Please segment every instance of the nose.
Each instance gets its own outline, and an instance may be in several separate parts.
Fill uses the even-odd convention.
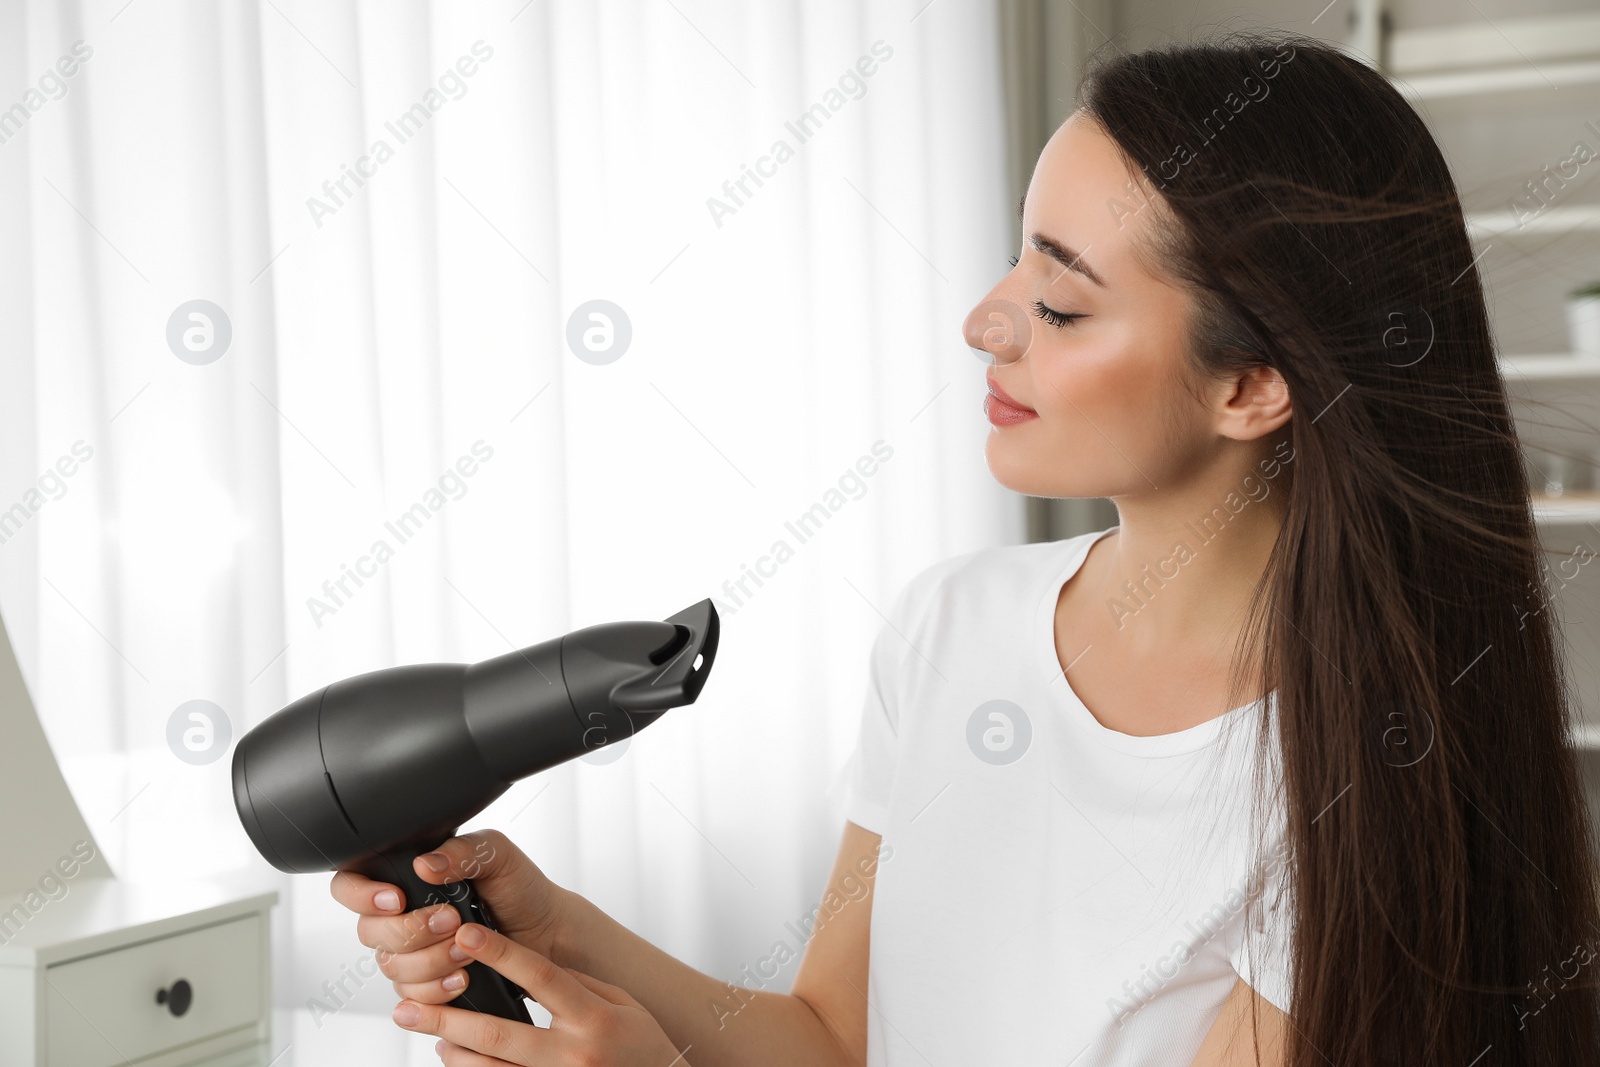
[[[999,297],[989,297],[973,308],[962,325],[966,342],[984,362],[991,365],[1015,362],[1025,354],[1031,342],[1032,318],[1022,307],[1010,300]]]

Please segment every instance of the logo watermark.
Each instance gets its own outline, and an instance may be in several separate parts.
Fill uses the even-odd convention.
[[[1515,223],[1515,229],[1521,230],[1555,204],[1568,185],[1579,178],[1582,168],[1597,159],[1597,152],[1585,140],[1575,140],[1566,156],[1556,162],[1554,171],[1549,163],[1543,164],[1535,176],[1524,182],[1521,195],[1511,197],[1506,204]],[[1586,129],[1600,136],[1600,127],[1591,119],[1584,123]]]
[[[1581,969],[1593,962],[1600,947],[1600,937],[1586,941],[1581,941],[1574,945],[1572,953],[1560,962],[1552,975],[1549,963],[1542,969],[1541,977],[1528,982],[1528,999],[1538,1004],[1530,1009],[1522,1004],[1512,1007],[1517,1015],[1519,1030],[1526,1028],[1526,1021],[1539,1013],[1561,991],[1578,976]]]
[[[92,842],[80,840],[73,845],[69,853],[61,857],[30,887],[21,900],[0,914],[0,945],[5,945],[15,938],[32,919],[51,903],[64,899],[70,892],[69,881],[98,855]]]
[[[1419,762],[1430,752],[1434,742],[1435,728],[1432,717],[1423,709],[1403,701],[1384,701],[1373,710],[1374,726],[1371,735],[1381,757],[1387,765],[1398,767],[1409,767]]]
[[[747,995],[753,990],[762,990],[776,978],[788,962],[799,957],[819,923],[837,915],[852,903],[863,901],[872,890],[868,880],[874,878],[878,867],[892,858],[893,846],[879,841],[875,855],[859,859],[853,869],[845,871],[837,890],[831,887],[817,906],[796,921],[786,922],[784,928],[789,937],[775,941],[770,951],[752,964],[745,965],[739,973],[744,985],[726,984],[727,996],[710,1002],[710,1008],[720,1030],[754,998]]]
[[[69,53],[59,56],[52,69],[48,69],[36,79],[38,88],[27,88],[19,102],[0,112],[0,144],[4,144],[21,132],[33,115],[39,113],[48,103],[62,99],[68,92],[67,80],[77,75],[81,65],[92,57],[94,50],[81,39],[71,45]]]
[[[978,326],[982,346],[974,349],[975,355],[987,365],[1006,364],[1015,362],[1027,353],[1031,345],[1033,317],[1018,304],[1003,298],[992,298],[982,302],[969,313],[968,324]]]
[[[784,131],[795,143],[782,136],[774,139],[767,152],[758,158],[754,168],[743,164],[739,176],[724,181],[721,195],[708,197],[705,205],[716,229],[722,228],[725,219],[744,207],[754,195],[751,185],[757,190],[764,186],[764,180],[776,176],[779,167],[793,158],[847,102],[863,98],[868,88],[867,79],[877,72],[880,63],[888,61],[895,53],[892,47],[880,39],[871,44],[870,54],[864,54],[838,78],[835,86],[827,89],[819,100],[794,119],[784,122]]]
[[[321,628],[324,619],[346,606],[360,588],[409,541],[451,500],[459,500],[468,493],[467,481],[495,454],[492,447],[481,439],[471,445],[470,455],[464,454],[437,479],[436,485],[425,491],[419,500],[393,519],[385,522],[383,527],[389,537],[380,536],[372,542],[367,552],[357,558],[355,565],[341,564],[341,573],[335,578],[326,579],[322,585],[322,597],[314,595],[307,598],[306,607],[317,628]]]
[[[495,53],[492,47],[480,38],[470,46],[470,55],[463,54],[406,111],[384,123],[384,129],[394,141],[394,146],[382,137],[375,139],[366,153],[357,159],[354,168],[341,162],[338,176],[323,181],[321,198],[314,195],[306,199],[306,207],[315,226],[320,230],[324,219],[336,213],[353,200],[379,167],[395,157],[397,146],[403,146],[424,129],[434,115],[451,101],[459,101],[468,91],[466,80],[478,72],[480,63],[487,63]]]
[[[632,337],[631,321],[626,313],[619,305],[605,299],[594,299],[580,305],[570,314],[566,328],[566,337],[570,350],[582,361],[595,365],[604,365],[616,361],[627,351]]]
[[[754,596],[751,584],[759,591],[765,580],[774,577],[781,566],[795,557],[798,547],[814,538],[828,521],[850,502],[862,499],[868,488],[867,482],[893,455],[893,448],[880,439],[872,444],[869,454],[863,455],[837,479],[835,486],[825,491],[820,499],[794,519],[784,523],[784,530],[795,539],[793,544],[785,537],[777,538],[766,553],[758,557],[754,565],[742,564],[739,578],[726,580],[721,587],[727,599],[712,597],[720,616],[733,615]]]
[[[972,753],[985,763],[1001,766],[1016,762],[1026,753],[1031,741],[1031,721],[1021,706],[1009,700],[995,699],[979,705],[969,717],[966,728],[967,744]]]
[[[166,335],[169,348],[179,359],[192,365],[207,365],[221,358],[231,343],[231,322],[225,311],[218,305],[205,299],[194,299],[178,306],[168,318]]]
[[[1244,884],[1230,887],[1222,899],[1196,917],[1184,920],[1183,929],[1192,937],[1175,940],[1168,951],[1151,963],[1143,963],[1138,978],[1125,980],[1122,986],[1123,998],[1113,996],[1107,999],[1107,1007],[1119,1029],[1177,975],[1197,955],[1199,950],[1224,930],[1232,919],[1242,911],[1249,899],[1259,893],[1262,885],[1285,865],[1289,848],[1287,835],[1281,836],[1272,852],[1245,875]]]
[[[1558,593],[1576,578],[1582,567],[1596,557],[1596,552],[1584,543],[1579,541],[1565,559],[1561,560],[1553,570],[1541,553],[1537,559],[1550,593]],[[1547,605],[1543,590],[1529,582],[1529,599],[1535,606],[1530,609],[1519,603],[1512,604],[1518,618],[1518,629],[1525,628],[1527,618],[1542,613]]]
[[[230,719],[220,706],[202,698],[181,703],[169,716],[166,731],[167,742],[173,754],[186,763],[199,766],[213,763],[227,750],[232,737]]]
[[[1271,482],[1295,456],[1290,442],[1285,438],[1276,445],[1275,454],[1259,461],[1261,476],[1247,475],[1237,491],[1231,491],[1199,521],[1185,523],[1185,528],[1195,533],[1195,546],[1184,540],[1176,540],[1170,553],[1156,562],[1154,568],[1148,563],[1141,565],[1142,577],[1137,580],[1129,579],[1122,583],[1122,597],[1107,598],[1106,607],[1118,629],[1149,605],[1165,585],[1179,576],[1182,566],[1197,558],[1200,550],[1217,538],[1235,518],[1251,504],[1265,500],[1271,491]]]
[[[8,542],[48,503],[61,499],[69,489],[66,479],[74,475],[94,454],[93,448],[81,439],[73,443],[68,454],[64,454],[36,480],[36,484],[25,491],[19,500],[0,513],[0,546]]]
[[[321,1029],[324,1019],[340,1012],[352,1002],[359,991],[382,971],[382,966],[399,953],[384,949],[374,949],[341,966],[338,974],[322,983],[319,996],[314,994],[306,1000],[306,1006],[317,1029]],[[470,881],[496,854],[490,841],[481,839],[475,843],[472,858],[462,865],[462,872]],[[415,906],[401,917],[405,940],[426,927],[428,916]],[[451,902],[466,900],[467,882],[463,881],[436,887]]]
[[[1201,152],[1227,128],[1228,124],[1252,102],[1263,102],[1270,94],[1270,87],[1266,83],[1277,76],[1296,54],[1292,45],[1284,44],[1272,55],[1260,61],[1261,79],[1249,74],[1240,82],[1240,91],[1230,91],[1197,127],[1203,139],[1195,148],[1185,141],[1179,141],[1171,154],[1155,165],[1156,174],[1147,166],[1141,168],[1145,176],[1152,179],[1157,189],[1163,190],[1187,166],[1199,158]],[[1125,186],[1129,196],[1137,201],[1137,206],[1131,207],[1122,200],[1115,198],[1107,199],[1107,209],[1118,228],[1149,205],[1150,199],[1130,180]]]

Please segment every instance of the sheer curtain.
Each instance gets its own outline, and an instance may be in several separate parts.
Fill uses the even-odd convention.
[[[405,662],[478,660],[598,622],[666,616],[711,595],[724,616],[720,658],[698,704],[673,711],[611,759],[578,760],[516,786],[476,823],[503,828],[551,875],[690,964],[734,982],[814,909],[842,826],[826,794],[855,737],[870,641],[892,596],[917,569],[957,552],[1024,539],[1021,500],[995,483],[984,465],[983,364],[961,341],[961,319],[1003,269],[1011,248],[995,11],[974,0],[749,4],[700,0],[437,2],[114,0],[0,5],[0,119],[0,269],[5,377],[0,406],[0,601],[47,733],[83,810],[119,877],[182,880],[247,869],[277,889],[275,979],[278,1004],[304,1008],[364,955],[322,876],[278,876],[253,853],[231,807],[228,744],[287,701],[347,674]],[[357,1010],[387,1011],[394,999],[383,979],[343,987]],[[184,739],[195,706],[210,714],[214,736]]]

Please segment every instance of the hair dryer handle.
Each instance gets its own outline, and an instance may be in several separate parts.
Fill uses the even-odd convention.
[[[445,902],[453,904],[463,923],[477,923],[492,929],[498,929],[487,906],[469,880],[442,885],[426,882],[416,875],[412,861],[420,852],[406,854],[379,853],[360,865],[359,872],[372,879],[397,885],[405,896],[405,912]],[[533,1023],[524,1002],[524,992],[514,983],[482,962],[474,961],[465,966],[468,985],[448,1005],[525,1023]]]

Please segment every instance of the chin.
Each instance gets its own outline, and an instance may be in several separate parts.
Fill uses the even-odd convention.
[[[1012,428],[992,429],[985,443],[985,460],[991,474],[1002,486],[1016,493],[1046,498],[1087,499],[1106,497],[1117,491],[1117,478],[1094,476],[1096,472],[1084,469],[1081,462],[1046,457],[1039,448],[1029,448],[1014,440],[1005,440]],[[1073,455],[1068,449],[1062,455]]]
[[[991,430],[985,446],[986,463],[993,477],[1004,487],[1020,494],[1036,496],[1060,496],[1062,487],[1053,483],[1052,472],[1047,469],[1048,464],[1036,457],[1022,454],[1021,450],[1000,441],[1000,437],[1011,432],[1011,428]]]

